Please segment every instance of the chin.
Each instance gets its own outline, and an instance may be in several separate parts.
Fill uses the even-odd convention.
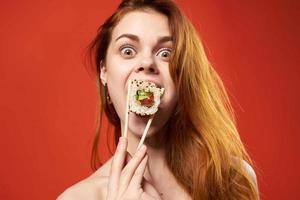
[[[142,127],[129,127],[129,129],[133,136],[138,138],[142,138],[143,133],[146,125]],[[158,131],[154,128],[150,127],[150,128],[147,133],[146,138],[148,138],[154,136],[157,132]]]
[[[129,129],[134,135],[138,137],[142,137],[144,130],[149,119],[149,117],[142,117],[137,115],[133,113],[129,115]],[[150,132],[151,128],[151,126],[149,130]]]
[[[137,137],[141,138],[145,129],[150,116],[140,116],[135,114],[131,114],[129,118],[129,129],[132,134]],[[162,120],[154,117],[153,122],[152,122],[147,134],[146,138],[153,136],[162,128]]]

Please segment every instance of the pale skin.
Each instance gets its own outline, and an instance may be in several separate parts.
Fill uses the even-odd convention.
[[[160,135],[164,134],[164,126],[172,111],[176,103],[177,98],[174,84],[169,73],[168,63],[170,54],[172,50],[172,42],[167,17],[158,13],[150,11],[137,11],[131,12],[125,15],[113,30],[111,42],[108,49],[106,59],[103,64],[100,77],[103,84],[107,83],[110,96],[116,110],[120,118],[122,133],[124,128],[127,85],[128,79],[141,79],[151,81],[165,88],[165,93],[162,98],[159,110],[156,114],[145,142],[146,149],[144,153],[138,152],[135,154],[137,146],[148,119],[147,117],[140,117],[134,114],[130,114],[129,119],[128,139],[121,139],[121,148],[117,147],[117,150],[113,158],[106,163],[91,176],[66,190],[58,199],[107,199],[111,200],[122,199],[170,199],[174,200],[178,199],[189,199],[188,195],[178,183],[166,165],[163,145],[158,145],[160,140]],[[133,157],[123,168],[126,150]],[[139,187],[142,183],[143,187]]]
[[[159,110],[155,115],[144,146],[137,151],[136,149],[139,142],[148,119],[147,117],[140,117],[134,114],[130,114],[129,121],[128,138],[120,138],[115,155],[92,175],[71,187],[58,197],[58,200],[81,200],[85,199],[94,200],[124,200],[128,199],[133,200],[161,200],[187,200],[191,199],[180,184],[176,180],[166,163],[164,146],[161,142],[161,137],[165,132],[165,125],[173,110],[177,100],[177,96],[174,84],[170,75],[168,65],[169,57],[173,47],[167,17],[154,11],[149,10],[147,11],[133,11],[125,15],[114,29],[109,47],[107,51],[107,56],[101,68],[100,78],[103,84],[107,83],[110,96],[121,122],[121,130],[124,131],[125,112],[127,88],[127,80],[136,78],[151,81],[165,88],[165,93],[162,98]],[[253,169],[250,166],[249,171],[255,177]]]

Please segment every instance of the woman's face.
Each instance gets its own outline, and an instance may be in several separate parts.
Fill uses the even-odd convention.
[[[156,113],[153,121],[148,133],[148,136],[152,135],[160,130],[165,125],[173,110],[177,101],[177,97],[174,83],[169,72],[169,61],[172,48],[172,36],[170,31],[167,17],[154,11],[133,11],[126,14],[120,21],[114,29],[112,33],[111,41],[108,48],[106,58],[101,69],[101,79],[103,84],[107,83],[109,95],[117,113],[121,121],[121,126],[124,127],[127,89],[128,80],[136,79],[147,80],[155,83],[165,89],[158,112]],[[129,130],[135,135],[139,137],[142,135],[149,117],[142,117],[130,112],[129,119]]]

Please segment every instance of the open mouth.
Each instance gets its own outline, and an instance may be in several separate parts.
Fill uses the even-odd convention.
[[[148,80],[144,80],[150,83],[153,83],[157,88],[161,89],[162,87],[162,85],[161,84],[154,81]]]
[[[160,84],[154,81],[150,80],[129,80],[127,87],[127,91],[125,119],[125,126],[123,135],[127,138],[128,122],[128,117],[131,112],[141,120],[147,124],[145,128],[141,139],[138,145],[137,150],[142,145],[146,137],[147,133],[154,118],[155,113],[157,113],[160,103],[160,99],[164,92],[164,88],[162,88]]]
[[[161,89],[162,87],[162,85],[157,81],[149,79],[134,79],[131,81],[135,82],[140,85],[144,83],[142,82],[147,82],[148,83],[156,85],[154,86]]]
[[[128,91],[129,97],[129,110],[134,113],[142,116],[147,115],[151,115],[155,114],[158,110],[158,107],[160,103],[161,96],[162,96],[164,92],[164,88],[162,88],[160,84],[155,82],[156,81],[148,80],[138,80],[134,79],[128,84],[132,84],[130,86],[130,91]]]

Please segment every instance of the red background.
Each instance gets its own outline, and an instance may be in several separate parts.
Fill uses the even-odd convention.
[[[0,150],[1,163],[0,170],[0,199],[6,200],[17,199],[54,199],[67,187],[91,174],[89,163],[90,153],[96,116],[96,85],[85,69],[83,63],[84,48],[94,36],[98,27],[109,14],[115,9],[119,2],[115,0],[110,2],[97,0],[79,1],[69,0],[61,1],[15,0],[13,1],[1,1],[0,6],[0,67],[0,85],[1,89],[0,108],[0,125],[1,129]],[[192,20],[199,31],[206,47],[208,55],[215,67],[219,72],[230,94],[237,116],[240,134],[250,154],[255,162],[262,199],[280,200],[285,199],[293,200],[300,199],[299,188],[299,140],[299,100],[300,74],[299,65],[300,5],[297,0],[291,1],[264,1],[258,0],[238,1],[182,0],[177,3]]]

